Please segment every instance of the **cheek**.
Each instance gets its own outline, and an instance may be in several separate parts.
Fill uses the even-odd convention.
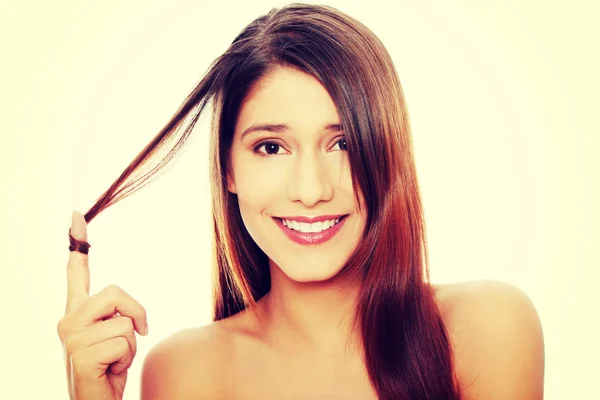
[[[279,202],[276,200],[281,198],[283,185],[279,176],[273,172],[274,168],[266,168],[263,166],[249,160],[240,164],[244,166],[236,171],[235,179],[239,208],[242,219],[248,231],[255,240],[264,222],[265,212],[273,211],[273,206]]]
[[[271,199],[281,190],[282,184],[277,176],[264,171],[254,169],[248,167],[236,173],[235,180],[239,204],[244,204],[248,207],[265,207]]]
[[[240,204],[243,202],[249,205],[258,205],[262,202],[271,198],[284,189],[285,179],[284,169],[282,165],[273,160],[263,160],[247,151],[237,155],[233,164],[234,170],[235,184]]]

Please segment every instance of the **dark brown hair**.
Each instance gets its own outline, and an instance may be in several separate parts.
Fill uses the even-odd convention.
[[[220,320],[247,308],[255,311],[255,302],[270,290],[270,278],[267,257],[251,238],[241,218],[236,195],[227,191],[226,173],[234,129],[241,105],[255,82],[279,65],[294,68],[315,77],[329,93],[336,107],[346,140],[355,194],[358,198],[357,186],[364,195],[367,217],[365,235],[338,276],[360,276],[362,286],[354,323],[360,329],[367,368],[372,384],[381,399],[460,399],[460,392],[454,369],[453,352],[429,280],[424,223],[403,92],[392,60],[380,40],[364,25],[332,7],[294,3],[257,18],[238,35],[225,53],[215,60],[203,78],[172,118],[85,215],[86,222],[147,183],[181,148],[208,102],[212,100],[213,115],[210,158],[214,225],[214,320]],[[159,159],[158,153],[167,149],[167,155]]]

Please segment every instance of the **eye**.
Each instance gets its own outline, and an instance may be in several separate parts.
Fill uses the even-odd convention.
[[[253,152],[265,156],[269,156],[278,154],[278,150],[282,148],[282,146],[275,142],[269,141],[264,142],[260,143],[253,147]],[[260,147],[265,147],[265,152],[259,151]]]
[[[335,145],[340,144],[340,150],[348,151],[347,150],[347,146],[345,137],[341,137],[340,140],[337,141]]]

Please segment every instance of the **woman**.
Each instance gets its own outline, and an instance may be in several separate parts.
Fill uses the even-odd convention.
[[[490,281],[435,286],[429,283],[424,226],[405,104],[398,76],[386,50],[370,29],[332,7],[294,4],[274,10],[252,22],[214,63],[171,120],[84,216],[74,212],[71,236],[67,311],[57,327],[65,348],[71,396],[77,399],[120,399],[136,349],[135,333],[148,334],[144,308],[115,285],[89,298],[89,283],[86,222],[139,187],[179,150],[209,100],[214,108],[211,147],[215,266],[214,324],[181,331],[158,343],[145,358],[142,380],[142,399],[379,399],[541,399],[543,390],[543,339],[538,317],[529,299],[515,287]],[[166,158],[157,162],[151,157],[172,144]],[[148,170],[150,160],[157,164]]]

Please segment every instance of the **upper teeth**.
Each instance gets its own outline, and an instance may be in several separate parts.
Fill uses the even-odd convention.
[[[339,222],[340,218],[332,219],[332,220],[316,222],[311,224],[297,221],[284,219],[282,220],[284,225],[291,229],[296,230],[307,233],[311,233],[320,232],[329,228]]]

